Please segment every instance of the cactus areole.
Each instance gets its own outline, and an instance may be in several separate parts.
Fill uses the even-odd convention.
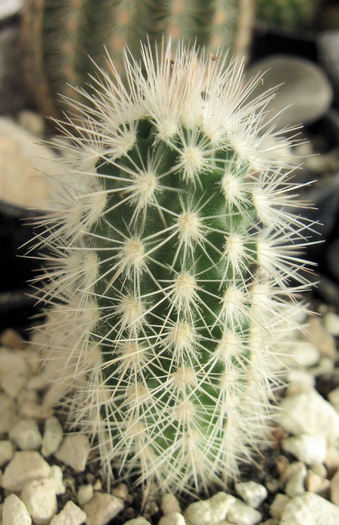
[[[173,55],[170,44],[162,43],[153,57],[148,45],[142,48],[142,65],[125,53],[126,89],[118,74],[100,72],[100,79],[93,79],[94,95],[88,95],[89,106],[77,106],[84,118],[70,127],[68,143],[63,142],[64,157],[52,169],[59,188],[55,198],[58,208],[42,220],[43,234],[37,236],[37,242],[49,244],[48,269],[40,279],[46,283],[41,294],[50,306],[47,321],[38,331],[35,341],[40,341],[51,380],[48,401],[66,406],[75,425],[92,436],[109,479],[114,469],[145,486],[157,486],[157,490],[200,491],[237,476],[239,460],[247,460],[265,436],[273,409],[269,400],[280,381],[286,353],[293,340],[301,306],[294,295],[308,285],[299,268],[306,265],[299,252],[306,243],[307,224],[300,218],[288,155],[288,141],[261,123],[261,113],[265,110],[271,94],[246,102],[258,79],[245,82],[239,61],[211,55],[180,45]]]

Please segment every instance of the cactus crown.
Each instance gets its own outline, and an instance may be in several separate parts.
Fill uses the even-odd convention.
[[[305,221],[294,211],[296,186],[291,180],[292,167],[286,164],[287,141],[260,122],[271,94],[246,102],[258,79],[244,82],[241,63],[179,46],[173,56],[170,45],[161,44],[153,57],[148,45],[142,48],[142,66],[125,52],[127,90],[109,61],[113,76],[100,72],[100,80],[92,79],[97,95],[87,95],[90,106],[77,106],[84,116],[64,148],[65,155],[53,169],[61,187],[57,199],[59,210],[46,217],[38,242],[43,244],[47,229],[50,255],[43,296],[52,306],[38,336],[47,360],[47,370],[55,380],[48,394],[48,402],[69,406],[72,422],[99,439],[97,445],[108,476],[112,477],[112,465],[144,485],[156,480],[160,490],[202,490],[237,474],[238,459],[247,459],[265,434],[272,411],[268,400],[280,380],[283,358],[296,326],[300,306],[293,295],[308,284],[306,278],[297,272],[306,262],[296,254],[305,244]],[[292,279],[300,284],[291,286]]]

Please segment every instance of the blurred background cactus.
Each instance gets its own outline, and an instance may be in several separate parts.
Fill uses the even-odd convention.
[[[158,41],[164,36],[171,36],[174,43],[180,38],[187,42],[195,42],[206,47],[213,53],[220,47],[231,47],[238,53],[246,54],[249,42],[254,12],[254,0],[102,0],[99,8],[97,0],[84,1],[80,0],[27,0],[24,4],[22,24],[22,35],[26,77],[37,105],[45,115],[58,115],[62,102],[58,94],[75,97],[75,92],[68,86],[82,86],[87,82],[88,74],[94,71],[93,61],[99,65],[103,63],[105,46],[118,71],[121,71],[123,46],[127,45],[134,56],[139,51],[140,42],[149,39],[152,44]]]
[[[263,22],[268,26],[278,28],[282,30],[298,30],[310,28],[320,3],[320,0],[256,0],[257,19]]]

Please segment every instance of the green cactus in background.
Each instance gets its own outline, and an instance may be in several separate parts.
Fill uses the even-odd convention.
[[[118,71],[122,69],[122,50],[126,44],[135,57],[139,51],[141,42],[149,39],[151,43],[159,41],[165,35],[170,36],[175,44],[179,38],[187,42],[196,42],[207,47],[213,53],[221,46],[236,47],[236,51],[244,54],[248,44],[253,10],[253,0],[101,0],[26,0],[23,12],[22,37],[26,76],[37,104],[45,115],[57,115],[62,104],[58,94],[73,95],[69,86],[84,86],[90,73],[95,69],[92,60],[98,64],[102,64],[103,48],[106,47]]]
[[[67,409],[74,426],[98,439],[96,446],[109,480],[113,469],[150,489],[180,491],[203,490],[237,476],[239,460],[247,460],[265,437],[274,410],[268,401],[281,383],[281,372],[304,307],[295,296],[308,286],[301,250],[307,243],[308,222],[302,219],[296,193],[299,186],[292,181],[293,170],[286,157],[289,142],[260,119],[273,93],[246,101],[259,79],[244,81],[240,61],[197,51],[179,43],[175,53],[164,43],[153,52],[149,46],[142,48],[142,66],[127,53],[125,59],[126,90],[111,60],[108,65],[115,75],[101,72],[91,92],[100,84],[96,95],[84,93],[90,105],[79,107],[84,119],[74,127],[71,120],[59,125],[64,132],[69,128],[69,142],[61,141],[64,156],[50,168],[59,188],[54,200],[58,208],[40,220],[35,245],[48,247],[45,273],[35,281],[46,283],[37,296],[48,303],[47,322],[38,328],[34,340],[41,348],[46,364],[45,373],[52,385],[44,401]]]
[[[319,0],[256,0],[257,10],[257,19],[265,22],[268,26],[275,27],[284,30],[297,30],[309,28],[315,17],[316,10],[319,5]]]

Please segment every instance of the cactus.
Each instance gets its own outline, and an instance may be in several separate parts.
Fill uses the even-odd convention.
[[[272,132],[260,119],[273,93],[246,102],[259,78],[244,82],[239,60],[207,54],[180,44],[174,54],[164,42],[156,48],[155,59],[149,46],[142,47],[143,65],[125,52],[125,70],[128,92],[116,71],[113,77],[101,70],[97,79],[101,86],[97,95],[87,94],[89,107],[81,106],[82,120],[75,125],[69,120],[60,125],[64,132],[69,128],[69,142],[62,141],[63,158],[51,168],[60,188],[55,196],[56,209],[40,221],[35,245],[48,246],[45,271],[35,282],[46,282],[38,296],[48,304],[47,321],[38,328],[34,340],[41,347],[46,363],[46,375],[52,383],[44,403],[61,404],[76,427],[98,439],[93,446],[99,453],[108,478],[112,480],[114,470],[149,489],[199,492],[237,476],[239,460],[248,460],[266,435],[274,409],[269,400],[280,383],[284,362],[304,306],[296,297],[308,284],[300,251],[307,242],[308,225],[297,210],[305,204],[296,200],[297,184],[292,181],[293,169],[284,154],[290,143],[278,131]],[[115,70],[111,60],[107,68]]]
[[[59,0],[26,0],[23,11],[22,38],[26,77],[35,101],[45,115],[58,116],[63,105],[58,93],[74,96],[70,86],[84,86],[88,78],[88,74],[95,70],[93,61],[100,65],[105,45],[113,61],[116,69],[120,70],[122,66],[122,49],[126,43],[134,56],[139,52],[140,42],[148,39],[153,43],[161,40],[164,34],[171,36],[174,44],[180,37],[188,42],[196,39],[199,44],[208,46],[211,52],[215,52],[219,46],[236,47],[236,52],[245,54],[249,39],[251,21],[253,17],[252,0],[211,0],[102,0],[99,9],[97,0]]]
[[[314,20],[315,14],[320,2],[317,0],[257,0],[257,19],[263,21],[270,27],[277,27],[284,30],[297,30],[309,28]]]

